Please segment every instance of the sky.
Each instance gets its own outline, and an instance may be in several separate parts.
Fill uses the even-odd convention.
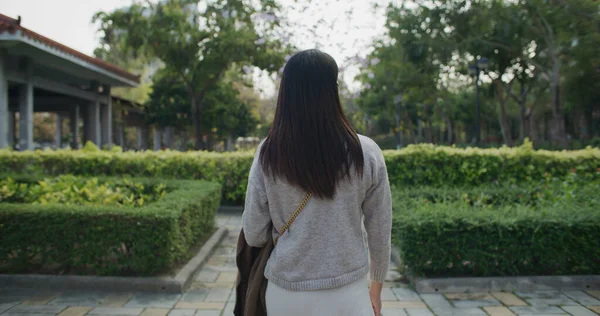
[[[286,8],[290,22],[293,26],[290,30],[290,41],[301,49],[318,48],[332,55],[343,69],[343,78],[353,90],[358,89],[358,84],[353,79],[358,73],[356,62],[345,62],[354,56],[364,57],[369,53],[372,41],[385,33],[383,9],[373,10],[372,2],[378,2],[385,6],[386,0],[316,0],[310,1],[279,0]],[[130,4],[132,0],[0,0],[0,13],[15,18],[20,15],[22,19],[22,25],[34,31],[88,55],[92,55],[99,38],[96,25],[91,22],[94,13],[101,11],[110,11]],[[274,93],[274,84],[268,77],[257,73],[254,77],[257,89],[262,90],[263,97]]]

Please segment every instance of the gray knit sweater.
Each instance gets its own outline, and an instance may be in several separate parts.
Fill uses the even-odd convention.
[[[389,267],[391,244],[391,193],[383,154],[377,144],[367,137],[359,135],[365,160],[362,179],[354,174],[353,179],[340,181],[334,200],[321,199],[313,196],[299,216],[279,240],[267,264],[264,277],[278,286],[291,291],[306,291],[339,287],[356,281],[370,272],[371,281],[383,282]],[[259,151],[257,151],[250,171],[243,220],[243,227],[248,245],[261,248],[266,242],[267,230],[271,220],[278,231],[284,226],[307,193],[279,178],[275,182],[271,175],[263,171],[258,159]],[[364,237],[363,224],[367,234],[367,242]],[[277,231],[273,232],[273,238],[277,235]]]

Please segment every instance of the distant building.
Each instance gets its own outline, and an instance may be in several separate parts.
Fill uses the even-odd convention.
[[[11,146],[24,150],[33,149],[33,112],[57,113],[57,144],[60,148],[61,120],[66,117],[70,123],[72,148],[80,148],[79,140],[90,141],[99,146],[117,144],[122,136],[113,137],[113,130],[122,134],[123,125],[113,124],[113,118],[122,116],[122,111],[130,118],[129,122],[140,126],[140,139],[147,128],[141,118],[141,110],[126,100],[111,97],[110,92],[112,87],[136,87],[140,80],[140,77],[97,58],[93,58],[30,30],[20,25],[20,19],[13,19],[0,13],[0,149]],[[19,113],[18,136],[16,132],[15,113]],[[114,113],[114,104],[117,100],[120,104],[119,113]],[[82,136],[78,135],[83,121]],[[127,124],[127,120],[120,120],[120,124]]]

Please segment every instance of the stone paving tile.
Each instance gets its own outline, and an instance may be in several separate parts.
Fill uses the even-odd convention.
[[[207,265],[202,269],[207,271],[222,272],[236,272],[237,274],[237,267],[229,267],[222,265],[216,265],[218,266],[212,265]]]
[[[216,249],[215,250],[214,255],[219,255],[230,256],[235,255],[235,252],[236,248],[234,247],[230,247],[221,245]]]
[[[488,299],[486,300],[458,300],[452,301],[453,305],[458,308],[470,308],[476,307],[497,306],[501,306],[500,302],[494,299]]]
[[[230,288],[211,288],[210,291],[207,296],[205,301],[208,302],[225,302],[228,300],[230,293],[231,295],[232,289]]]
[[[0,303],[0,314],[4,312],[17,305],[18,303],[14,302],[16,303]]]
[[[0,303],[19,303],[24,300],[44,294],[42,292],[33,290],[25,289],[0,289]]]
[[[233,284],[236,282],[237,278],[237,271],[235,272],[221,272],[217,278],[216,281],[216,283],[228,284],[228,283]]]
[[[574,316],[593,316],[597,315],[597,314],[582,306],[563,306],[562,309]]]
[[[198,274],[196,278],[196,281],[203,282],[215,282],[220,273],[217,271],[211,271],[207,269],[202,269]]]
[[[519,297],[523,299],[548,299],[559,298],[564,296],[561,292],[553,290],[551,291],[542,291],[520,292],[516,292],[515,294]]]
[[[109,293],[91,292],[66,292],[61,294],[60,294],[54,299],[49,302],[48,305],[59,306],[82,306],[95,307],[101,305],[105,300]]]
[[[487,293],[451,293],[445,295],[456,308],[475,308],[487,306],[497,306],[501,305],[491,294]]]
[[[122,307],[133,297],[133,293],[109,293],[104,299],[100,305],[102,307]]]
[[[434,316],[434,315],[429,309],[415,308],[408,308],[404,310],[407,312],[408,316]]]
[[[386,308],[382,308],[381,313],[386,316],[407,316],[407,314],[404,309],[396,309]]]
[[[382,290],[381,297],[382,301],[397,301],[397,298],[391,288],[383,288]]]
[[[179,301],[182,302],[196,303],[197,302],[204,302],[209,292],[209,289],[204,288],[198,289],[197,289],[192,292],[184,293]]]
[[[427,308],[427,307],[424,302],[420,301],[382,301],[382,308],[423,308],[423,309]]]
[[[593,297],[582,291],[563,291],[564,294],[570,298],[583,305],[600,305],[600,300],[597,299]]]
[[[223,311],[222,316],[234,316],[234,314],[235,302],[228,302],[225,307]]]
[[[56,315],[66,308],[65,307],[59,306],[50,306],[46,305],[36,306],[31,306],[19,305],[7,310],[9,312],[1,315],[13,315],[11,314],[18,315]]]
[[[392,287],[391,289],[394,293],[399,301],[420,301],[421,299],[419,295],[414,291],[410,289],[406,288],[398,288]]]
[[[88,312],[92,310],[92,307],[78,306],[74,307],[69,307],[57,315],[60,316],[83,316],[87,314]]]
[[[446,298],[450,300],[487,300],[494,299],[494,297],[489,293],[447,293],[449,294],[445,294]]]
[[[101,307],[96,307],[90,311],[87,315],[92,316],[107,316],[111,315],[120,316],[138,316],[143,312],[143,308],[123,308]]]
[[[45,293],[47,294],[42,294],[29,298],[22,300],[21,303],[23,305],[44,305],[56,298],[57,294],[53,294]]]
[[[217,310],[221,311],[225,306],[225,303],[221,302],[204,302],[194,303],[182,302],[178,302],[175,306],[175,308],[189,309],[208,310]]]
[[[600,300],[600,290],[587,290],[586,292],[590,295]]]
[[[505,292],[494,292],[490,294],[503,304],[507,306],[525,306],[528,304],[525,302],[515,295],[511,293]]]
[[[600,315],[600,306],[587,306],[587,308],[591,310],[599,315]]]
[[[526,300],[530,305],[535,306],[558,306],[565,305],[570,306],[574,305],[575,306],[579,305],[574,301],[565,296],[562,297],[550,299],[530,299]]]
[[[220,316],[221,312],[220,310],[198,310],[195,315],[196,316]]]
[[[430,308],[435,309],[442,309],[444,308],[451,309],[452,307],[450,303],[443,295],[439,294],[422,294],[421,297]]]
[[[130,301],[124,307],[149,307],[172,308],[182,296],[178,294],[150,293],[138,293],[132,297]]]
[[[486,314],[482,309],[478,308],[432,308],[433,312],[437,315],[486,315]]]
[[[504,306],[488,306],[490,307],[485,307],[483,308],[485,312],[486,312],[491,316],[511,316],[516,315],[506,307]]]
[[[139,315],[142,316],[167,316],[168,312],[169,314],[169,309],[161,308],[147,308]]]
[[[553,306],[543,306],[531,307],[520,306],[516,307],[510,307],[510,309],[518,315],[527,315],[548,314],[564,314],[563,310],[557,307]]]
[[[172,309],[168,314],[168,316],[193,316],[196,314],[196,310],[194,309]]]

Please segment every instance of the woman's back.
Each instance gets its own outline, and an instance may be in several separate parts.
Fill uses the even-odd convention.
[[[293,291],[304,291],[338,287],[356,281],[369,272],[369,263],[364,242],[363,215],[368,234],[369,246],[372,258],[376,258],[371,266],[371,279],[383,281],[387,272],[390,254],[391,204],[387,174],[381,150],[373,141],[366,137],[360,136],[364,159],[364,166],[361,176],[354,171],[351,177],[342,179],[338,184],[335,197],[331,199],[313,197],[279,241],[269,260],[265,274],[268,280],[283,288]],[[243,223],[247,241],[250,245],[260,247],[266,243],[265,225],[272,221],[276,229],[283,227],[307,193],[282,179],[278,179],[263,170],[261,164],[255,158],[250,175]],[[274,230],[273,237],[279,234]]]

